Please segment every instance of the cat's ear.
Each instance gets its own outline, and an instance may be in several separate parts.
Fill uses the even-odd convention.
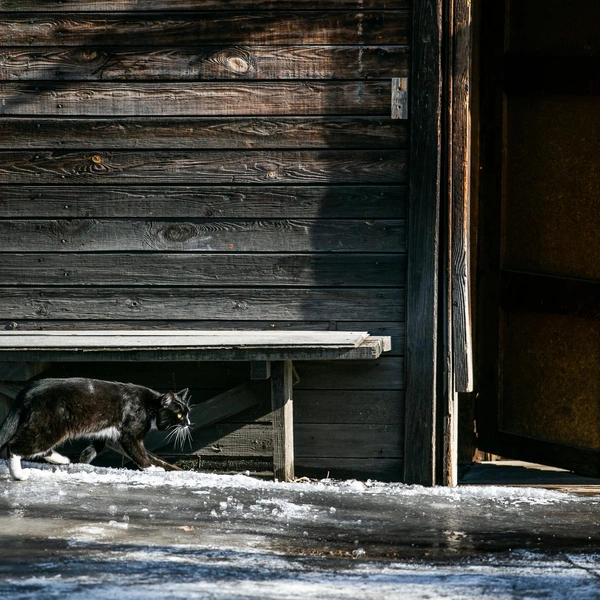
[[[173,399],[173,394],[170,392],[168,392],[162,396],[161,400],[161,404],[163,407],[167,407],[172,403]]]
[[[189,393],[189,388],[186,388],[176,393],[176,395],[181,398],[184,402],[187,400]]]

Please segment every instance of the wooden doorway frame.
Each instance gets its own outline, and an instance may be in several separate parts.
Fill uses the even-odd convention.
[[[458,457],[458,393],[472,391],[473,379],[471,334],[469,253],[470,155],[470,82],[471,70],[472,0],[413,0],[412,69],[410,107],[410,151],[407,294],[406,401],[404,482],[425,485],[456,485]]]

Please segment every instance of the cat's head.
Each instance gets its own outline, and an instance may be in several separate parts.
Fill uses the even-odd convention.
[[[191,424],[189,417],[189,402],[190,398],[189,389],[185,389],[176,393],[172,392],[168,392],[163,395],[160,400],[160,407],[156,419],[156,428],[161,431],[170,430],[187,430]]]

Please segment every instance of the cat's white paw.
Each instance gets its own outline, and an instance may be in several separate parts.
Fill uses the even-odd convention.
[[[14,480],[23,481],[28,480],[30,473],[30,469],[22,469],[21,464],[21,456],[14,455],[9,458],[9,471],[11,475]]]
[[[19,481],[26,481],[30,478],[31,469],[22,469],[17,473],[11,473],[11,476],[12,474],[14,480]]]
[[[46,461],[52,464],[59,465],[68,465],[71,463],[70,459],[54,451],[50,455],[43,457]]]

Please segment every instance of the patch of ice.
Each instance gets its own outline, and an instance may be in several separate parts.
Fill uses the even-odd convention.
[[[85,577],[77,576],[72,569],[58,577],[51,573],[21,578],[10,576],[0,586],[9,584],[12,598],[52,598],[67,597],[71,600],[85,600],[91,596],[99,600],[110,599],[209,598],[213,600],[239,599],[334,600],[362,599],[417,600],[451,598],[455,600],[503,600],[533,598],[583,600],[598,597],[597,579],[585,569],[554,556],[539,554],[520,559],[438,566],[434,565],[371,561],[358,561],[349,566],[330,564],[325,560],[311,561],[294,560],[269,553],[221,550],[198,552],[168,552],[159,548],[127,548],[127,553],[100,551],[86,558],[86,564],[105,567],[91,570]]]
[[[397,483],[385,483],[368,480],[364,483],[356,480],[340,481],[325,479],[318,482],[285,483],[256,479],[245,474],[231,475],[210,474],[187,471],[179,472],[158,472],[96,467],[86,464],[75,464],[59,467],[38,463],[24,463],[32,470],[29,485],[42,478],[50,483],[72,482],[91,486],[113,484],[119,489],[128,489],[129,485],[138,488],[172,488],[191,489],[198,494],[209,494],[211,490],[223,491],[236,490],[292,491],[302,494],[306,491],[336,494],[373,494],[417,500],[421,497],[440,502],[440,506],[468,501],[473,502],[489,502],[505,506],[536,505],[549,505],[564,502],[584,502],[600,503],[600,497],[592,498],[550,490],[534,488],[518,488],[503,486],[465,486],[453,488],[441,487],[428,488],[416,485],[408,485]],[[6,460],[0,460],[0,479],[10,479]],[[280,512],[293,509],[289,507],[277,507]],[[306,511],[306,507],[293,510]]]
[[[255,506],[261,507],[263,506],[270,510],[272,515],[285,519],[304,518],[313,510],[312,506],[304,504],[296,504],[287,500],[276,498],[271,498],[267,499],[261,499],[257,501]],[[251,509],[257,510],[253,506]]]

